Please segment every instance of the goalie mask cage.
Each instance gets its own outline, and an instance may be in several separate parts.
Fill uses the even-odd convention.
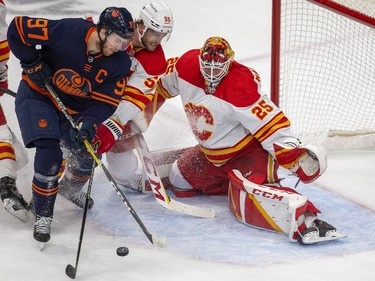
[[[341,148],[367,148],[375,145],[375,0],[273,0],[273,6],[271,76],[271,98],[285,113],[291,121],[294,133],[304,141],[321,143],[329,149],[339,148],[343,145],[349,145]],[[345,144],[342,139],[348,139],[348,136],[357,136]],[[336,136],[338,141],[332,141]]]

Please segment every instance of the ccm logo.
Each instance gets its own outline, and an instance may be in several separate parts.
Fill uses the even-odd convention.
[[[278,195],[273,193],[264,191],[257,189],[254,188],[252,192],[255,195],[262,196],[260,197],[268,198],[273,200],[282,201],[283,197],[284,198],[282,195]]]

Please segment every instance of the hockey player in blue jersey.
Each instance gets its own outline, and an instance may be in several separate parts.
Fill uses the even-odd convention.
[[[97,126],[113,114],[119,103],[125,86],[125,78],[129,73],[131,62],[125,50],[134,35],[134,24],[132,15],[126,8],[109,7],[102,12],[97,25],[82,19],[66,19],[56,20],[18,16],[9,24],[8,37],[10,49],[20,61],[23,71],[15,103],[16,112],[24,143],[27,148],[35,148],[34,167],[34,176],[32,182],[33,201],[36,215],[33,234],[36,241],[49,242],[55,201],[58,190],[58,175],[62,162],[62,148],[68,148],[71,153],[80,154],[85,158],[83,170],[88,173],[81,176],[89,177],[93,162],[83,143],[86,139],[91,141],[96,133]],[[45,87],[46,81],[51,85],[78,125],[79,130],[74,130],[60,110],[58,105]]]

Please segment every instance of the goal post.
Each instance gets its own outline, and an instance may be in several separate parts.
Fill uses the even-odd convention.
[[[375,146],[375,0],[273,0],[272,27],[271,88],[271,98],[285,113],[291,121],[293,132],[305,142],[319,142],[325,144],[336,137],[348,138],[348,136],[357,136],[349,142],[361,149],[358,139],[371,137],[373,141],[365,140],[365,146]]]

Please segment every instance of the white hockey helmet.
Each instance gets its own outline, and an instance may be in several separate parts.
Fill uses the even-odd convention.
[[[148,28],[160,33],[167,33],[166,42],[168,40],[172,32],[174,23],[173,18],[172,12],[166,4],[162,2],[150,2],[142,7],[139,17],[138,21],[142,20],[144,26],[144,30],[143,35]]]

